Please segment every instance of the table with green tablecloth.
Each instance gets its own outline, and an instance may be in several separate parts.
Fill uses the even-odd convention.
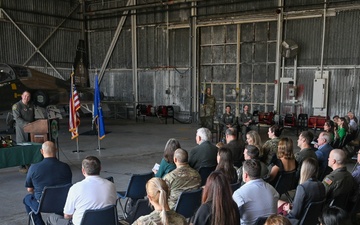
[[[26,145],[19,145],[11,147],[1,148],[0,149],[0,168],[12,167],[17,166],[30,164],[35,163],[42,161],[43,157],[40,151],[42,144],[38,143],[26,143]]]

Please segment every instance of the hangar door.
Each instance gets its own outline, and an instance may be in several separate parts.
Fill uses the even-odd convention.
[[[239,110],[241,111],[244,104],[248,104],[251,108],[251,112],[255,110],[262,112],[273,111],[274,101],[274,88],[276,57],[276,22],[262,22],[260,23],[250,23],[203,27],[199,28],[200,41],[199,56],[200,60],[199,73],[200,92],[206,86],[211,88],[217,102],[217,115],[220,116],[224,113],[224,109],[227,104],[231,105],[234,112],[238,115]]]

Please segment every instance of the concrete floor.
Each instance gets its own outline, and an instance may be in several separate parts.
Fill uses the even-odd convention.
[[[129,179],[132,173],[143,173],[151,171],[154,163],[160,162],[165,144],[169,138],[175,138],[179,140],[182,147],[187,150],[191,149],[196,145],[195,140],[196,129],[198,128],[197,124],[181,124],[175,121],[175,124],[167,123],[169,124],[160,123],[159,118],[147,118],[145,122],[141,121],[136,123],[134,120],[105,120],[107,135],[101,142],[102,150],[96,151],[98,145],[97,136],[81,134],[91,130],[91,118],[82,118],[79,130],[79,150],[83,151],[76,154],[76,141],[70,139],[70,134],[67,130],[67,120],[63,119],[60,123],[59,142],[60,156],[60,160],[69,164],[73,173],[73,184],[83,179],[80,168],[82,159],[86,156],[91,155],[99,157],[102,163],[102,167],[101,176],[105,177],[109,176],[113,176],[117,190],[125,190]],[[0,197],[1,201],[0,212],[0,223],[4,225],[20,225],[27,224],[28,217],[21,199],[28,193],[24,186],[25,174],[18,173],[18,167],[11,168],[0,169]],[[296,131],[287,129],[283,131],[282,136],[288,136],[294,138],[294,147],[296,144]],[[267,127],[261,127],[259,130],[264,143],[267,139]],[[5,122],[1,119],[0,125],[3,129]],[[295,151],[300,150],[296,147]]]

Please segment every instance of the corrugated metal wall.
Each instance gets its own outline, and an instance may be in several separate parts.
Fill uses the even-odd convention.
[[[38,1],[36,0],[20,1],[3,0],[2,5],[3,9],[20,28],[31,41],[38,47],[60,23],[77,4],[57,0],[57,4],[53,4],[53,1]],[[72,20],[67,20],[60,28],[43,46],[40,50],[51,63],[56,67],[71,68],[76,51],[77,42],[80,37],[80,32],[81,24],[79,20],[79,16],[76,12],[71,16]],[[3,16],[6,20],[2,21],[0,26],[1,40],[1,48],[0,61],[8,63],[23,64],[33,53],[35,49],[7,18],[4,14]],[[26,65],[48,67],[46,61],[37,53]]]
[[[191,84],[192,76],[199,76],[200,83],[204,81],[212,86],[214,94],[218,101],[218,113],[222,114],[225,103],[241,108],[243,104],[250,103],[253,109],[264,111],[273,111],[275,70],[276,36],[277,29],[276,21],[248,22],[253,17],[260,18],[265,14],[276,18],[277,0],[245,1],[236,1],[232,0],[216,1],[198,1],[198,17],[200,26],[198,40],[199,74],[190,74],[190,36],[189,27],[191,2],[186,3],[138,9],[137,21],[138,89],[139,102],[145,102],[151,104],[175,104],[181,106],[181,110],[190,111],[191,99]],[[360,10],[355,8],[349,11],[335,10],[335,15],[326,18],[326,35],[324,53],[324,68],[330,72],[329,107],[328,111],[329,115],[342,114],[352,109],[358,116],[360,112],[358,89],[355,85],[359,82],[360,50],[358,39],[360,32],[359,20]],[[284,20],[284,39],[291,39],[298,43],[300,50],[298,55],[297,92],[300,102],[295,107],[288,103],[288,96],[284,96],[283,112],[291,111],[312,114],[312,90],[315,71],[319,69],[321,56],[321,45],[323,22],[322,17]],[[1,7],[14,19],[36,46],[40,45],[49,34],[68,14],[79,1],[1,0]],[[110,60],[101,87],[107,96],[115,100],[130,102],[134,101],[132,63],[131,21],[128,16]],[[100,69],[122,14],[121,9],[115,13],[100,15],[97,10],[112,10],[118,7],[124,7],[127,1],[106,1],[88,2],[87,10],[94,12],[97,16],[89,15],[87,24],[90,66],[92,82],[95,69]],[[40,50],[66,79],[69,74],[75,57],[77,44],[82,35],[81,30],[82,22],[79,8],[48,41]],[[34,49],[9,21],[5,18],[0,20],[0,33],[10,35],[1,35],[0,40],[1,47],[0,62],[22,64],[33,53]],[[285,0],[285,11],[305,10],[311,7],[322,8],[323,0]],[[38,54],[30,60],[29,65],[51,74],[56,74]],[[286,59],[285,77],[293,77],[293,59]],[[337,6],[350,1],[328,0],[329,6]],[[151,1],[139,0],[136,4],[158,4],[156,0]],[[246,23],[235,17],[248,15]]]

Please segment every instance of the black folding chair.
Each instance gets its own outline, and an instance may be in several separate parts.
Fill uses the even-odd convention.
[[[186,218],[191,218],[195,213],[200,206],[201,205],[202,189],[201,187],[200,189],[182,192],[176,204],[174,211],[182,215]]]
[[[107,225],[117,225],[119,224],[118,220],[117,211],[116,205],[112,205],[99,209],[89,209],[84,212],[80,225],[98,225],[102,224]]]
[[[67,197],[68,192],[72,184],[70,184],[72,183],[64,185],[54,186],[45,187],[42,193],[41,199],[40,200],[38,209],[34,209],[29,213],[29,217],[28,224],[29,225],[31,220],[33,225],[35,225],[35,224],[32,217],[33,214],[44,213],[54,213],[59,215],[63,215],[63,211]]]
[[[146,195],[146,185],[147,181],[151,179],[154,175],[152,171],[148,173],[142,174],[133,174],[131,177],[126,191],[118,191],[117,193],[118,197],[118,201],[124,217],[125,218],[127,217],[127,213],[126,210],[128,202],[130,198],[134,200],[143,199]],[[120,200],[122,199],[126,199],[126,201],[124,207],[123,206]]]

